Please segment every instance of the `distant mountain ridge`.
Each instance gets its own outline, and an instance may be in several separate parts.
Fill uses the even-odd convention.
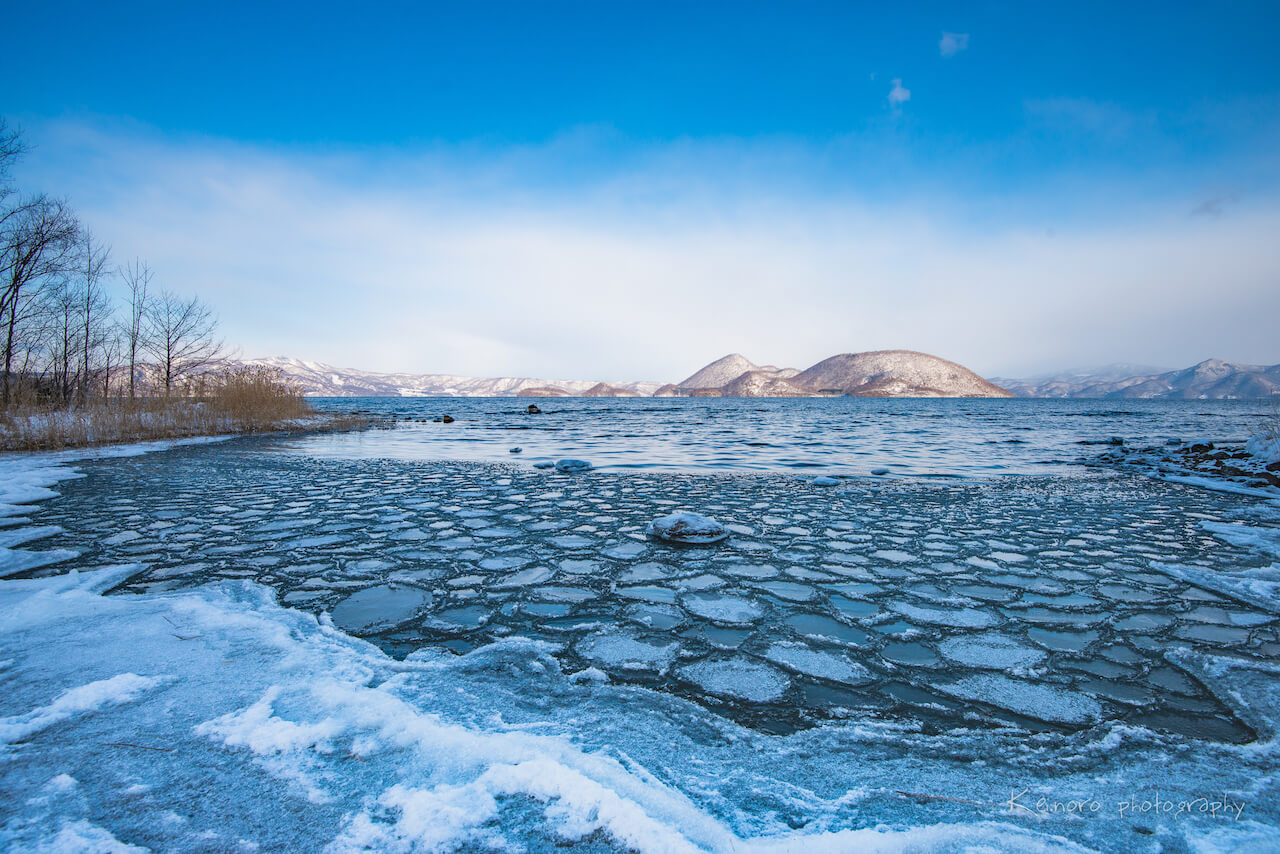
[[[1210,359],[1185,369],[1166,371],[1145,366],[1115,365],[1027,379],[983,378],[957,363],[915,351],[893,350],[838,354],[803,371],[756,364],[740,354],[730,354],[703,367],[678,384],[650,382],[607,383],[591,380],[552,380],[522,377],[477,378],[443,374],[382,373],[338,368],[322,363],[282,357],[243,360],[244,364],[274,367],[309,396],[358,397],[456,396],[461,397],[613,397],[638,396],[753,397],[851,396],[906,397],[982,397],[1248,399],[1280,397],[1280,365],[1260,366]]]
[[[1234,363],[1219,359],[1208,359],[1188,368],[1120,376],[1116,369],[1130,366],[1111,366],[1093,371],[1075,371],[1047,377],[1024,379],[993,378],[993,382],[1020,397],[1083,398],[1210,399],[1253,399],[1280,396],[1280,365],[1263,366]]]
[[[661,386],[656,382],[627,382],[608,386],[593,380],[553,380],[515,377],[479,378],[440,374],[381,373],[339,368],[322,363],[283,357],[269,357],[242,360],[244,364],[265,366],[277,369],[308,396],[339,397],[514,397],[526,390],[545,391],[541,396],[576,396],[591,392],[593,396],[612,396],[608,391],[649,396]]]

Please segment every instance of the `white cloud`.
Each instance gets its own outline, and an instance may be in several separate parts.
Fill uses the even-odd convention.
[[[910,100],[911,94],[910,90],[903,87],[901,78],[894,78],[892,81],[892,87],[888,95],[888,100],[892,106],[897,107]]]
[[[939,47],[940,55],[945,58],[949,58],[954,56],[961,51],[967,49],[969,41],[969,34],[965,33],[956,33],[944,32],[939,42]]]
[[[554,191],[521,182],[521,176],[546,174],[563,157],[558,147],[479,157],[472,152],[320,154],[210,142],[172,141],[130,133],[89,133],[50,126],[33,132],[39,189],[67,195],[122,261],[138,254],[151,262],[159,286],[200,294],[220,311],[225,337],[248,355],[281,354],[365,369],[615,380],[677,380],[725,352],[742,352],[758,362],[805,367],[832,353],[898,347],[934,352],[988,374],[1015,375],[1073,365],[1126,361],[1184,366],[1211,355],[1259,364],[1278,362],[1272,318],[1279,316],[1280,205],[1239,205],[1230,217],[1187,217],[1184,197],[1161,215],[1117,203],[1124,191],[1109,182],[1091,215],[1055,223],[1054,238],[1021,216],[977,224],[970,208],[938,195],[876,202],[847,192],[807,192],[768,182],[766,168],[749,169],[752,151],[713,144],[691,150],[667,146],[646,160]]]

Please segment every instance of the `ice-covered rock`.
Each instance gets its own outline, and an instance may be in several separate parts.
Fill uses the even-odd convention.
[[[650,522],[646,528],[648,535],[672,542],[688,544],[712,544],[725,539],[728,535],[727,529],[714,519],[689,512],[677,512]]]
[[[554,465],[557,471],[568,473],[590,470],[593,466],[590,462],[582,460],[569,458],[557,460]]]
[[[1266,463],[1273,463],[1280,462],[1280,435],[1271,436],[1255,435],[1246,442],[1246,449],[1248,453]]]

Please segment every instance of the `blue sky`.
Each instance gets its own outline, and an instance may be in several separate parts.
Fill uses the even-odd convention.
[[[1280,225],[1280,6],[1257,4],[582,4],[10,4],[0,65],[0,111],[23,126],[35,147],[18,175],[26,185],[69,196],[121,258],[146,257],[168,287],[199,293],[220,311],[227,339],[251,355],[279,353],[372,369],[576,377],[678,379],[728,350],[799,368],[834,352],[903,346],[939,353],[992,375],[1123,361],[1180,366],[1208,357],[1280,362],[1273,319],[1280,316],[1280,266],[1273,236]]]

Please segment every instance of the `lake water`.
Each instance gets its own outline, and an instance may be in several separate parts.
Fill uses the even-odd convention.
[[[1250,823],[1226,827],[1270,836],[1280,820],[1274,772],[1280,648],[1280,508],[1264,496],[1226,493],[1102,463],[1114,436],[1138,447],[1193,440],[1242,442],[1269,411],[1257,402],[1208,401],[537,399],[318,400],[320,408],[360,408],[400,419],[390,428],[335,435],[248,439],[75,464],[82,474],[29,514],[53,560],[29,576],[116,565],[107,601],[160,610],[180,648],[162,659],[182,673],[181,653],[225,631],[194,624],[252,626],[260,641],[235,636],[216,652],[230,663],[251,656],[241,710],[215,720],[207,696],[169,701],[203,740],[302,790],[292,831],[314,848],[428,846],[423,816],[447,815],[455,789],[496,800],[491,808],[465,806],[441,849],[482,850],[499,838],[529,850],[553,850],[566,837],[601,850],[748,850],[767,843],[793,850],[877,844],[950,852],[980,842],[1002,850],[1058,850],[1050,836],[1105,850],[1187,850],[1220,838],[1221,818],[1116,811],[1119,798],[1156,789],[1185,801],[1210,789],[1248,802]],[[645,537],[645,524],[676,509],[707,514],[730,526],[730,538],[709,548],[678,547]],[[1102,798],[1107,818],[1052,820],[998,805],[1027,784],[1060,798]],[[594,470],[567,475],[533,465],[569,456],[589,460]],[[597,789],[646,814],[652,826],[616,817]],[[553,739],[524,744],[517,762],[508,739],[537,732]],[[378,654],[345,651],[352,635],[374,643]],[[162,848],[186,837],[136,830]],[[180,766],[171,772],[197,789],[198,767]],[[258,659],[277,648],[289,663],[270,669]],[[510,770],[528,761],[544,770],[527,779]],[[442,757],[463,742],[466,761]]]
[[[1040,400],[835,398],[827,399],[713,399],[697,398],[587,399],[460,398],[438,399],[333,399],[313,399],[319,409],[358,409],[409,420],[390,430],[306,439],[292,446],[308,456],[529,463],[574,456],[591,461],[597,469],[704,472],[757,471],[867,474],[876,468],[917,476],[1063,473],[1116,435],[1136,444],[1162,444],[1169,439],[1193,440],[1203,437],[1242,443],[1271,413],[1260,401]],[[451,425],[429,421],[446,413],[457,419]],[[531,402],[543,409],[543,415],[528,415],[526,409]],[[518,460],[508,451],[522,447]]]

